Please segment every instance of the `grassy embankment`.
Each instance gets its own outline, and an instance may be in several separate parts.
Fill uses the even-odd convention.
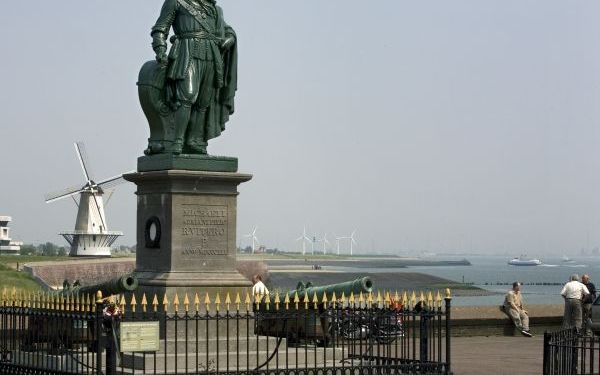
[[[36,292],[42,290],[41,286],[27,273],[22,271],[17,271],[17,263],[21,269],[22,265],[26,263],[40,261],[62,261],[71,259],[66,257],[34,256],[0,256],[0,293],[5,288],[10,289],[14,288],[28,292]]]

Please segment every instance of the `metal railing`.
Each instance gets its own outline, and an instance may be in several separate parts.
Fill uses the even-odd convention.
[[[312,299],[290,298],[280,299],[278,295],[257,303],[247,293],[244,300],[239,294],[233,297],[189,295],[158,298],[113,297],[67,296],[38,294],[25,296],[5,291],[0,304],[0,373],[7,374],[246,374],[308,375],[347,374],[450,374],[450,324],[451,298],[448,290],[446,298],[430,293],[393,295],[389,292],[354,296],[323,295]],[[152,330],[137,332],[130,338],[131,330],[125,328],[139,323],[156,327],[156,339],[152,338]],[[130,343],[138,341],[141,349],[125,347],[124,336]],[[151,350],[144,345],[157,346]]]
[[[573,375],[596,374],[600,374],[600,337],[596,336],[588,336],[580,334],[576,329],[571,329],[554,332],[545,332],[544,338],[543,375]]]

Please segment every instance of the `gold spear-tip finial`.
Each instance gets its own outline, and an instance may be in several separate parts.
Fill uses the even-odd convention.
[[[194,301],[195,311],[197,314],[200,310],[200,304],[201,302],[198,293],[196,292],[194,297]]]
[[[221,299],[220,294],[221,293],[217,292],[215,299],[216,312],[218,312],[220,311]]]
[[[446,288],[446,295],[445,299],[452,299],[451,290],[448,288]]]
[[[177,314],[179,311],[180,300],[177,292],[176,291],[173,302],[174,312]]]
[[[230,306],[232,302],[231,297],[229,292],[226,293],[225,303],[226,307],[226,311],[229,312],[230,310]]]
[[[137,301],[135,295],[136,294],[132,294],[132,295],[130,303],[133,314],[134,313],[136,312]]]

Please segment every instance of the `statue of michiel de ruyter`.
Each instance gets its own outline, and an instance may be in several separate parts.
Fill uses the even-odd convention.
[[[234,98],[237,87],[237,58],[236,35],[233,29],[224,21],[222,9],[217,5],[215,0],[165,0],[159,17],[151,32],[153,49],[156,55],[156,60],[147,62],[141,69],[138,82],[138,88],[141,105],[150,125],[150,135],[148,147],[145,151],[145,155],[162,154],[207,154],[207,141],[220,135],[234,109]],[[175,35],[168,38],[171,27]],[[167,39],[172,44],[168,53]]]

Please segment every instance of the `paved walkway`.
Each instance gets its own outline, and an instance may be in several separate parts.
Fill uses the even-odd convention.
[[[539,335],[532,338],[518,336],[512,337],[457,337],[452,339],[452,370],[455,375],[519,375],[542,374],[543,350],[543,335]]]

